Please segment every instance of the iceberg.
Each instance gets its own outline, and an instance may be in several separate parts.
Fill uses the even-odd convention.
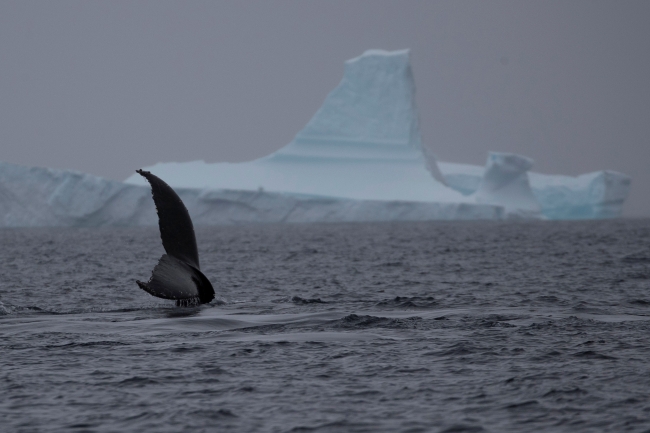
[[[474,195],[477,202],[495,204],[503,206],[509,218],[517,217],[530,219],[541,218],[541,208],[531,189],[528,176],[528,171],[533,165],[533,161],[529,158],[515,154],[491,152],[477,189]]]
[[[624,203],[628,196],[631,185],[631,178],[625,174],[610,170],[604,170],[585,174],[575,177],[559,175],[549,175],[537,173],[529,173],[532,188],[536,198],[542,207],[542,212],[547,218],[568,220],[581,219],[603,219],[621,217]]]
[[[369,50],[360,56],[346,62],[343,80],[327,97],[321,107],[291,143],[272,154],[254,161],[239,163],[206,163],[202,161],[179,163],[160,163],[143,168],[162,178],[173,187],[248,190],[257,190],[359,200],[402,201],[465,204],[471,207],[475,202],[436,180],[432,172],[437,170],[434,157],[423,152],[414,97],[415,89],[408,50],[393,51]],[[143,186],[142,178],[134,174],[124,182]]]
[[[370,50],[346,62],[342,81],[326,98],[322,106],[288,145],[265,157],[244,163],[168,162],[144,167],[173,187],[184,202],[196,225],[255,223],[458,220],[524,218],[574,219],[581,218],[609,218],[619,216],[630,187],[630,177],[611,171],[595,172],[576,177],[544,175],[530,172],[533,160],[520,155],[491,152],[485,167],[463,164],[441,163],[421,141],[413,78],[408,50],[392,51]],[[147,181],[135,173],[123,183],[73,171],[23,166],[0,162],[0,227],[39,226],[143,226],[158,224]]]
[[[609,170],[603,170],[576,176],[552,175],[528,172],[527,176],[533,196],[538,204],[542,214],[545,218],[555,220],[595,219],[615,218],[621,216],[624,203],[629,193],[632,178],[624,174]],[[475,165],[439,162],[438,165],[447,185],[467,196],[479,193],[484,176],[489,168]],[[529,200],[521,200],[519,207]]]
[[[60,227],[118,225],[144,225],[155,224],[155,210],[152,205],[146,205],[149,195],[144,188],[104,179],[94,176],[73,171],[34,167],[25,167],[18,165],[0,162],[0,227],[37,227],[56,226]]]
[[[90,227],[113,226],[155,226],[158,221],[149,188],[105,179],[73,171],[34,167],[26,167],[0,162],[0,227]],[[355,200],[255,191],[176,188],[178,194],[186,206],[195,224],[200,225],[223,225],[247,223],[392,221],[399,220],[418,221],[433,220],[501,219],[503,211],[499,206],[458,203],[444,204],[419,202]]]

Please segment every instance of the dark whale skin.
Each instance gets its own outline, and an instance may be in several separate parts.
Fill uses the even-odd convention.
[[[209,303],[214,299],[215,293],[210,281],[200,270],[198,251],[192,222],[188,212],[181,199],[171,187],[159,178],[148,171],[136,170],[138,174],[142,175],[150,183],[154,202],[159,220],[159,228],[163,246],[166,252],[155,266],[151,277],[147,283],[136,280],[139,287],[154,296],[165,299],[176,300],[176,305],[188,305]]]

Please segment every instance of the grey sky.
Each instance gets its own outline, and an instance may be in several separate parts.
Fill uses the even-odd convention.
[[[650,34],[648,1],[378,1],[146,1],[19,1],[0,1],[0,160],[21,164],[73,169],[122,181],[139,167],[162,161],[241,161],[263,156],[287,144],[304,125],[343,76],[343,62],[371,48],[394,49],[411,48],[423,140],[444,161],[483,164],[489,150],[514,152],[534,158],[536,172],[574,174],[609,168],[633,176],[632,192],[624,213],[629,216],[650,215]]]

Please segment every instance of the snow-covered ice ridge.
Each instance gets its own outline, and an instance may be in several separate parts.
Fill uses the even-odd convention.
[[[160,177],[177,190],[196,224],[232,224],[252,222],[306,222],[483,219],[526,218],[605,218],[619,216],[630,185],[630,177],[610,171],[592,173],[575,178],[529,173],[533,161],[523,156],[504,153],[490,153],[485,167],[437,162],[432,153],[422,145],[414,96],[415,88],[407,50],[391,52],[372,50],[346,62],[343,80],[327,97],[322,106],[293,141],[273,154],[250,162],[209,164],[202,161],[158,164],[144,168]],[[107,226],[155,225],[157,221],[149,187],[141,177],[135,174],[122,183],[76,172],[0,163],[0,227],[33,226]]]

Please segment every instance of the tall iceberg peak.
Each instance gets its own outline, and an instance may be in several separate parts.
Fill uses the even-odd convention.
[[[296,141],[310,140],[327,138],[328,141],[358,142],[397,145],[410,145],[419,147],[421,143],[415,99],[415,87],[409,59],[409,49],[390,52],[382,50],[368,50],[359,57],[346,61],[344,76],[341,82],[327,97],[324,103],[302,131],[297,134]]]
[[[332,158],[338,160],[366,160],[415,161],[419,164],[425,160],[423,156],[417,108],[415,102],[415,86],[411,69],[409,50],[388,51],[380,50],[369,50],[360,56],[345,62],[344,75],[341,82],[326,98],[323,104],[303,129],[299,132],[291,143],[268,158],[277,160],[288,158],[304,160],[316,158]]]

